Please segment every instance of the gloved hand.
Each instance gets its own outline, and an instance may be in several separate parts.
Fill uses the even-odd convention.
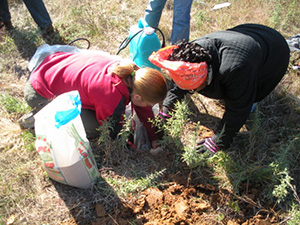
[[[169,109],[165,106],[163,106],[161,110],[161,112],[160,110],[157,116],[161,119],[165,121],[170,118],[171,118],[171,115],[167,114],[169,113]]]
[[[199,153],[203,153],[206,149],[213,153],[214,154],[218,152],[219,150],[219,148],[215,142],[216,137],[215,135],[212,137],[206,138],[197,142],[196,145],[197,143],[197,150]]]
[[[157,115],[158,119],[158,122],[160,123],[157,124],[158,132],[157,132],[159,139],[162,139],[164,135],[164,125],[166,124],[167,120],[171,118],[172,116],[168,114],[169,110],[166,106],[163,106],[162,108]]]

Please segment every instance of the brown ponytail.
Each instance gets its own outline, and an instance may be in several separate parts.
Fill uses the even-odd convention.
[[[120,77],[120,78],[125,79],[135,70],[139,69],[139,68],[135,63],[130,60],[122,60],[119,65],[114,68],[113,73]]]
[[[155,104],[163,101],[166,96],[167,92],[167,84],[165,79],[163,75],[157,70],[150,68],[140,68],[133,62],[129,60],[123,60],[120,64],[113,69],[113,73],[120,77],[126,84],[129,88],[133,90],[142,97],[144,101]],[[132,79],[127,79],[130,77]]]
[[[132,89],[132,84],[131,79],[127,79],[133,72],[139,69],[139,68],[133,61],[129,60],[122,60],[119,65],[114,68],[112,72],[118,76],[125,82],[128,87]]]

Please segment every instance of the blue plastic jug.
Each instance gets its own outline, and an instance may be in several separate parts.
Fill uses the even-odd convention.
[[[129,44],[130,56],[131,59],[140,67],[149,67],[154,68],[158,70],[160,70],[160,68],[151,63],[148,59],[148,58],[152,53],[152,52],[156,51],[161,48],[161,44],[159,39],[155,32],[155,29],[149,26],[145,20],[144,18],[140,18],[138,24],[130,27],[129,37],[127,38],[133,38],[132,39]]]

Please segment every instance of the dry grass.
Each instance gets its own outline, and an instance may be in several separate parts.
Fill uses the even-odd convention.
[[[0,224],[88,224],[95,218],[94,203],[103,203],[109,213],[119,206],[129,192],[126,183],[141,182],[141,178],[156,174],[152,181],[151,185],[158,184],[165,173],[165,168],[176,171],[181,157],[169,158],[163,155],[159,160],[148,155],[139,154],[126,150],[119,151],[114,145],[107,154],[108,158],[104,161],[105,154],[99,145],[93,146],[103,180],[92,190],[81,190],[56,183],[50,180],[42,169],[40,156],[35,152],[33,144],[34,138],[30,133],[20,130],[16,121],[22,115],[17,112],[9,113],[0,103],[0,177],[2,181],[0,188]],[[232,188],[248,178],[241,175],[254,174],[269,163],[268,157],[273,157],[272,153],[277,151],[299,133],[298,121],[300,117],[299,112],[299,73],[290,70],[277,89],[275,93],[268,97],[259,107],[261,123],[257,133],[251,134],[247,126],[243,127],[242,131],[226,159],[218,158],[218,162],[209,162],[214,165],[225,164],[216,168],[214,175],[215,182],[224,187]],[[92,49],[100,49],[115,54],[120,43],[127,37],[130,26],[137,23],[138,19],[143,16],[144,10],[148,1],[127,0],[87,1],[54,0],[45,2],[56,28],[67,43],[79,37],[84,37],[90,40]],[[300,16],[294,15],[299,20],[287,26],[292,11],[283,12],[283,8],[291,10],[287,4],[295,1],[280,1],[281,5],[276,0],[259,0],[231,1],[232,6],[220,10],[210,11],[214,4],[222,1],[205,1],[207,6],[195,0],[192,8],[191,31],[191,40],[211,32],[232,27],[238,24],[251,22],[269,25],[277,28],[287,38],[298,32]],[[0,32],[0,95],[8,95],[23,103],[23,87],[26,79],[24,75],[28,75],[27,68],[27,62],[34,53],[37,47],[44,43],[36,26],[22,1],[14,1],[10,0],[11,7],[12,21],[17,29],[10,35]],[[205,123],[215,126],[217,119],[222,116],[222,105],[216,101],[196,95],[193,98],[195,105],[191,107],[199,114],[201,123]],[[169,1],[163,13],[160,25],[169,43],[172,24],[172,1]],[[198,171],[198,178],[210,182],[206,176],[207,170]],[[228,157],[240,164],[226,165]],[[294,169],[291,174],[298,174],[300,165],[294,165]],[[129,56],[127,48],[119,54],[125,57]],[[279,14],[281,19],[279,23],[274,16],[275,12]],[[299,187],[300,183],[299,179],[295,179],[295,184]],[[258,181],[258,185],[267,184],[263,181]],[[163,185],[169,181],[165,180],[159,185]],[[283,206],[286,211],[291,207]],[[227,176],[226,172],[230,172],[231,177]],[[247,165],[255,165],[249,169]],[[192,129],[189,123],[186,127]]]

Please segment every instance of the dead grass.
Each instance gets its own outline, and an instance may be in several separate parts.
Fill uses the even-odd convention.
[[[115,224],[113,219],[119,218],[128,208],[125,201],[129,206],[140,193],[129,192],[126,183],[141,182],[142,178],[154,176],[150,183],[163,189],[173,182],[182,183],[201,182],[210,183],[232,191],[236,190],[236,194],[254,194],[255,190],[262,190],[262,194],[256,194],[252,205],[252,214],[259,213],[256,204],[267,203],[261,208],[278,210],[273,202],[265,201],[269,193],[263,193],[271,182],[268,167],[277,151],[299,134],[299,73],[290,69],[276,91],[259,105],[259,129],[254,133],[250,132],[251,121],[245,125],[229,153],[225,153],[209,161],[207,167],[202,168],[194,173],[182,163],[181,158],[174,146],[170,145],[165,154],[155,157],[113,147],[106,155],[102,147],[94,143],[92,147],[99,166],[102,178],[92,190],[81,190],[53,182],[42,169],[40,157],[33,148],[34,137],[30,133],[20,130],[16,120],[22,115],[7,112],[0,103],[0,177],[2,181],[0,188],[0,224],[91,224],[99,214],[95,213],[95,207],[104,206],[108,217],[112,218],[108,224]],[[115,54],[119,45],[128,34],[130,25],[136,24],[143,13],[148,1],[125,0],[87,1],[54,0],[45,2],[56,28],[67,43],[81,36],[90,40],[92,49],[100,49]],[[23,104],[23,88],[27,74],[27,62],[34,53],[37,47],[44,43],[36,26],[22,1],[11,1],[12,21],[17,30],[10,34],[0,33],[0,94],[12,96]],[[240,1],[235,0],[230,7],[214,11],[209,11],[217,1],[206,1],[207,7],[198,1],[193,3],[191,25],[191,40],[211,32],[232,27],[238,24],[250,22],[276,26],[286,38],[298,33],[299,24],[292,23],[286,31],[282,23],[275,23],[274,12],[282,13],[278,8],[277,1],[251,0]],[[190,104],[192,110],[198,118],[191,116],[191,121],[185,127],[185,135],[182,139],[183,144],[188,142],[190,133],[194,132],[197,119],[205,127],[215,127],[224,110],[222,103],[199,95],[194,95]],[[170,1],[164,10],[160,24],[169,45],[172,23],[172,1]],[[239,213],[227,215],[217,210],[206,215],[216,224],[224,224]],[[300,182],[297,177],[300,166],[296,163],[299,157],[296,153],[290,161],[295,163],[290,169],[294,184],[299,188]],[[279,209],[288,215],[281,220],[288,218],[289,205],[280,205]],[[131,224],[137,224],[139,216],[131,217]],[[119,54],[125,57],[129,56],[127,48]],[[287,15],[284,16],[283,22],[287,23]],[[205,193],[211,193],[211,190],[204,189]],[[228,216],[226,220],[217,219]],[[225,209],[230,210],[228,204]],[[292,14],[289,10],[286,14]]]

